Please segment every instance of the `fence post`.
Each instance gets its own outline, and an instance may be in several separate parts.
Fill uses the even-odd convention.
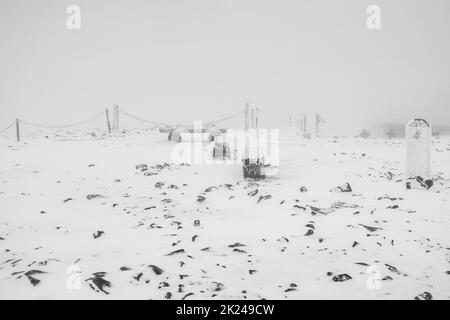
[[[253,107],[251,110],[251,127],[252,129],[255,128],[255,111]]]
[[[18,142],[20,142],[20,136],[19,123],[19,119],[16,119],[16,137]]]
[[[316,138],[319,138],[319,127],[320,119],[318,114],[316,114]]]
[[[248,102],[245,107],[245,130],[247,131],[249,128],[249,114],[250,108]]]
[[[256,152],[257,159],[259,160],[259,110],[260,109],[256,108],[255,115],[255,121],[256,135],[257,139]]]
[[[107,107],[105,110],[106,114],[107,128],[109,134],[111,134],[111,126],[109,116],[109,111]]]
[[[113,109],[113,131],[115,132],[119,132],[119,108],[117,104],[114,104]]]

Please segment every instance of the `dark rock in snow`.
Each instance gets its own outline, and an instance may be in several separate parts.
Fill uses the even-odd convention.
[[[426,180],[419,176],[407,180],[410,180],[406,182],[406,189],[410,190],[413,186],[415,187],[419,187],[424,188],[427,190],[428,190],[433,186],[434,182],[432,179],[426,179]]]
[[[309,205],[310,209],[311,209],[311,213],[312,215],[316,215],[318,213],[325,215],[330,214],[328,213],[334,212],[334,209],[330,208],[320,208],[312,206]]]
[[[388,268],[389,272],[390,271],[397,274],[401,274],[400,273],[397,268],[391,265],[387,264],[384,265]]]
[[[98,232],[94,233],[93,234],[94,239],[96,239],[100,237],[101,235],[105,233],[106,232],[99,230],[101,231],[96,231]]]
[[[377,227],[373,227],[361,224],[358,225],[360,225],[367,229],[368,231],[373,232],[377,231],[378,230],[382,230],[382,228]]]
[[[413,299],[417,300],[432,300],[432,297],[431,293],[428,292],[424,292],[420,294]]]
[[[303,186],[301,187],[300,187],[299,191],[303,193],[308,191],[309,190],[305,187]]]
[[[143,274],[144,273],[140,272],[134,276],[133,275],[133,279],[137,280],[135,281],[140,281],[140,280],[143,275]]]
[[[149,265],[148,267],[157,275],[161,275],[164,271],[164,270],[155,265]]]
[[[346,184],[339,186],[338,186],[335,188],[330,191],[337,192],[352,192],[352,189],[349,183],[346,183]]]
[[[334,276],[332,279],[333,281],[338,282],[342,282],[352,279],[352,277],[350,275],[346,274],[341,274]]]
[[[164,186],[164,182],[156,182],[154,186],[155,188],[159,188],[160,189]]]
[[[183,249],[178,249],[180,250],[176,250],[168,254],[165,255],[168,256],[169,256],[177,254],[183,253],[186,251]]]
[[[213,290],[214,291],[220,291],[224,290],[225,286],[222,283],[218,282],[213,282],[214,285]]]
[[[92,274],[94,276],[85,280],[89,285],[91,288],[97,292],[101,291],[102,292],[106,294],[110,294],[104,289],[107,287],[111,287],[111,282],[103,278],[106,274],[106,272],[97,272]]]
[[[181,300],[184,300],[188,297],[192,295],[193,295],[195,294],[191,292],[191,293],[186,294],[184,297],[183,296]]]
[[[228,245],[228,247],[233,248],[245,246],[244,244],[238,243],[233,243],[235,244]]]
[[[267,195],[263,196],[260,196],[257,202],[258,203],[263,200],[266,200],[271,198],[271,195]]]
[[[24,274],[28,279],[33,286],[35,286],[39,284],[41,280],[37,279],[32,275],[41,274],[47,273],[46,272],[39,270],[30,270],[24,273]],[[20,275],[19,277],[21,277]]]
[[[400,207],[397,205],[393,205],[386,207],[386,209],[397,209]]]
[[[123,266],[121,268],[120,266],[120,271],[126,271],[131,270],[131,268]]]
[[[85,197],[89,200],[91,200],[97,198],[104,198],[104,196],[99,194],[89,194]]]

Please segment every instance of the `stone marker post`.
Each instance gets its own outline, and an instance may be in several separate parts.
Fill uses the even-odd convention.
[[[406,135],[407,163],[406,174],[406,178],[411,178],[419,176],[425,179],[429,179],[431,174],[430,169],[431,132],[431,128],[427,121],[420,119],[412,119],[407,124],[405,129]]]

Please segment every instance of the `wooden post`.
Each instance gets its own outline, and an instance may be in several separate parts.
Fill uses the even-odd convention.
[[[252,129],[255,128],[255,111],[252,107],[251,112],[251,127]]]
[[[246,132],[249,128],[249,124],[250,108],[248,102],[245,107],[245,130]]]
[[[115,132],[119,132],[119,108],[117,104],[116,103],[113,107],[113,118],[114,122],[113,127]]]
[[[257,146],[256,156],[258,160],[259,158],[259,123],[258,125],[259,112],[258,108],[256,108],[255,119],[256,136],[257,138]]]
[[[303,113],[303,130],[306,134],[307,132],[307,118],[306,113]]]
[[[320,118],[318,114],[316,114],[316,138],[319,138],[319,128]]]
[[[106,115],[107,126],[108,134],[111,134],[111,126],[109,116],[109,112],[108,108],[105,109]]]
[[[20,142],[20,136],[19,123],[19,119],[16,119],[16,137],[18,142]]]

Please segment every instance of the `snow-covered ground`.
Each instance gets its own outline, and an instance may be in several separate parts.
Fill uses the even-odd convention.
[[[168,141],[166,135],[150,132],[134,132],[118,137],[88,137],[56,136],[29,138],[20,143],[0,137],[0,298],[51,299],[184,299],[318,299],[413,299],[426,291],[435,299],[450,299],[450,138],[432,139],[432,169],[436,182],[430,190],[406,190],[403,175],[405,164],[405,146],[403,140],[359,139],[344,138],[305,140],[288,131],[281,133],[280,150],[280,169],[278,175],[261,181],[244,180],[240,165],[170,165],[171,148],[176,144]],[[347,183],[353,188],[351,192],[329,191]],[[206,198],[198,202],[199,194]]]

